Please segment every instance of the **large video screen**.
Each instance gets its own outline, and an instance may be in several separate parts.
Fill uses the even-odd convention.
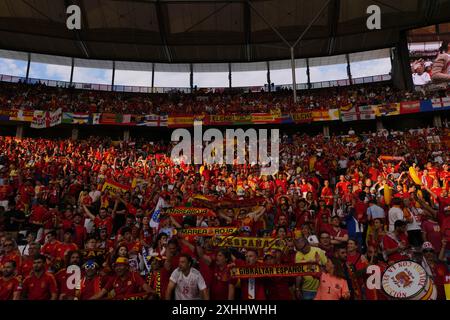
[[[448,46],[450,38],[450,23],[442,23],[444,24],[434,25],[418,29],[410,30],[408,34],[408,43],[410,58],[410,63],[413,82],[416,89],[433,90],[437,90],[441,89],[445,90],[450,82],[450,62]]]

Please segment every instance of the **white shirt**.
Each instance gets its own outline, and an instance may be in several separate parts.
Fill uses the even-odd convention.
[[[92,202],[96,202],[101,196],[101,192],[98,190],[94,190],[96,191],[90,191],[89,194],[90,198],[91,196]]]
[[[185,276],[183,272],[182,273],[178,267],[172,273],[169,280],[176,284],[175,295],[175,300],[200,300],[200,291],[206,289],[206,285],[204,279],[201,274],[197,269],[191,268],[188,276]]]
[[[421,224],[420,215],[422,215],[423,211],[421,208],[417,208],[413,207],[414,208],[408,208],[409,212],[410,211],[413,221],[407,225],[407,231],[417,230],[421,230]]]
[[[348,160],[346,159],[341,159],[343,160],[339,160],[338,163],[340,167],[340,168],[345,169],[347,168]]]
[[[400,208],[396,207],[391,207],[393,208],[390,208],[388,213],[389,225],[389,232],[393,232],[394,231],[394,227],[395,221],[400,220],[404,220],[404,217],[403,212]]]
[[[424,85],[432,81],[428,73],[426,72],[425,72],[421,75],[417,74],[419,73],[414,73],[413,76],[413,81],[414,85]]]

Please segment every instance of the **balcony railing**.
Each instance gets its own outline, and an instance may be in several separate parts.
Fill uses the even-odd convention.
[[[76,89],[100,91],[128,92],[133,93],[167,93],[175,91],[190,93],[191,89],[188,87],[154,87],[136,86],[114,85],[82,83],[74,82],[62,81],[43,79],[29,78],[28,80],[24,77],[5,75],[0,75],[0,81],[12,83],[25,82],[32,84],[40,83],[52,87],[60,87],[65,88],[72,86]],[[312,89],[334,87],[351,85],[350,80],[346,79],[340,80],[324,81],[311,83]],[[391,74],[383,74],[385,75],[368,76],[370,77],[353,78],[353,84],[361,84],[387,81],[391,80]],[[268,85],[262,86],[240,87],[233,87],[233,89],[255,92],[268,91]],[[292,89],[292,84],[286,84],[284,85],[276,85],[271,89],[274,91],[282,89]],[[207,91],[222,91],[229,88],[225,87],[213,87],[209,88],[196,88],[199,89],[203,89]],[[309,88],[306,83],[301,83],[296,86],[298,90],[305,90]]]

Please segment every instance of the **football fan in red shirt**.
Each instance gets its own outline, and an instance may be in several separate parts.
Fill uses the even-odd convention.
[[[63,268],[55,274],[55,278],[57,282],[59,295],[59,300],[74,300],[76,293],[76,289],[69,289],[67,285],[67,280],[70,275],[67,271],[67,267],[74,265],[76,266],[80,266],[81,260],[81,255],[79,251],[68,251],[66,258],[66,268]]]
[[[394,231],[386,234],[383,238],[382,245],[383,245],[384,253],[387,259],[388,263],[394,263],[399,261],[406,260],[410,259],[409,251],[409,247],[408,236],[406,232],[407,226],[407,222],[402,220],[397,220],[394,224]]]
[[[77,298],[80,300],[91,300],[93,297],[101,292],[103,284],[102,277],[98,273],[99,267],[97,263],[93,260],[89,260],[81,267],[84,271],[84,275],[81,279],[80,284],[80,289],[78,294],[77,292]]]
[[[128,259],[123,257],[118,257],[114,264],[114,275],[106,284],[99,293],[90,298],[92,300],[101,299],[109,293],[113,295],[113,299],[118,300],[122,300],[143,294],[149,295],[155,293],[151,288],[138,273],[130,271],[129,268]]]
[[[58,290],[56,281],[53,275],[45,271],[45,265],[46,257],[42,255],[37,255],[34,259],[33,270],[29,276],[24,279],[22,286],[22,299],[31,300],[56,300],[58,296]]]
[[[244,279],[241,279],[241,288],[242,300],[267,300],[266,291],[266,287],[265,280],[261,278],[248,278]],[[236,265],[242,265],[253,266],[258,265],[258,260],[257,251],[252,249],[247,249],[245,256],[245,263],[242,261],[236,261]]]
[[[21,288],[19,280],[16,277],[16,263],[13,261],[9,261],[4,264],[2,273],[2,277],[0,279],[0,300],[19,300],[21,293]]]
[[[206,282],[210,292],[210,300],[234,300],[235,296],[235,286],[237,281],[231,277],[231,274],[228,266],[231,262],[232,257],[229,251],[222,249],[217,252],[213,258],[206,254],[204,252],[203,248],[197,245],[197,251],[200,258],[204,263],[208,265],[211,274],[210,281]],[[205,279],[208,278],[203,275]]]

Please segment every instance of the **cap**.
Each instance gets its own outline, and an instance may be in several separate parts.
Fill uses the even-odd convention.
[[[115,262],[115,265],[125,264],[128,265],[128,259],[124,257],[118,257]]]
[[[422,246],[422,251],[427,250],[433,250],[434,252],[434,248],[431,242],[424,242]]]
[[[87,261],[81,266],[85,269],[90,269],[97,268],[100,266],[93,260],[89,260]]]
[[[428,67],[432,66],[432,62],[430,61],[428,61],[424,63],[425,68],[426,67]]]

